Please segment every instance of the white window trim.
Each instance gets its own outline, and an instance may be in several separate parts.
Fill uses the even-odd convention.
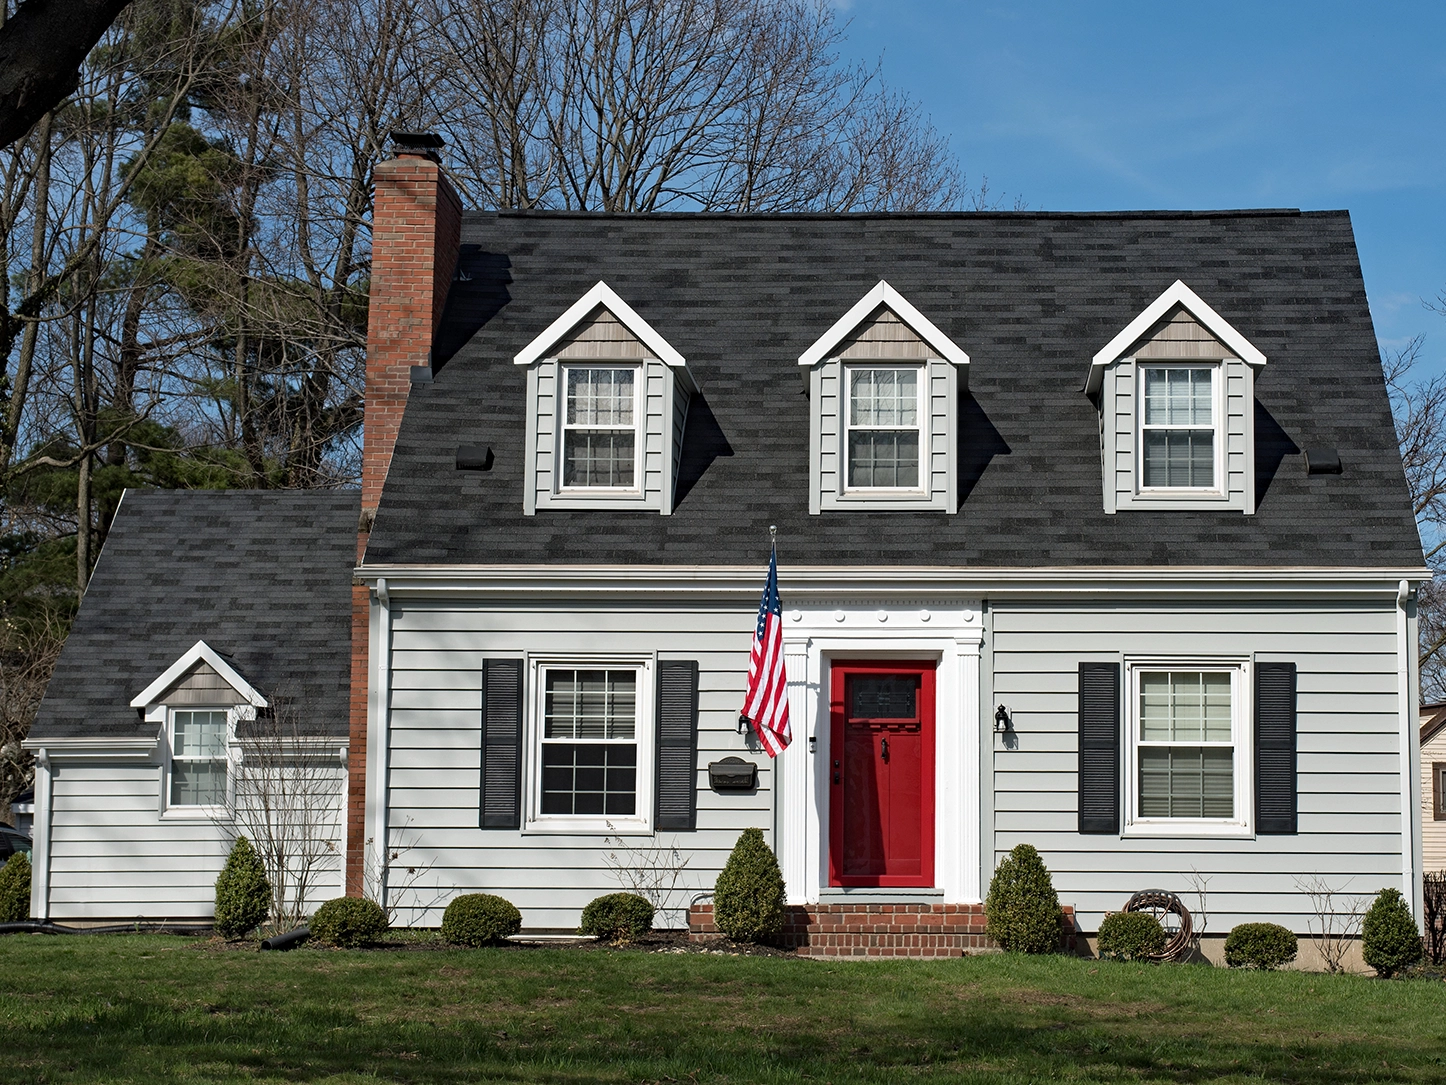
[[[161,817],[166,820],[217,821],[232,821],[231,811],[235,800],[235,782],[239,753],[236,735],[237,706],[233,704],[188,704],[164,708],[161,783]],[[227,717],[225,747],[227,801],[223,804],[186,805],[172,803],[172,769],[174,758],[174,730],[176,713],[193,711],[224,712]]]
[[[1222,360],[1194,359],[1133,359],[1135,368],[1135,393],[1136,405],[1135,434],[1135,493],[1138,498],[1172,500],[1228,499],[1226,448],[1228,433],[1225,423],[1224,364]],[[1149,487],[1145,485],[1145,373],[1147,369],[1208,369],[1211,373],[1212,430],[1214,435],[1212,444],[1214,485],[1210,487]],[[1180,428],[1203,429],[1200,425]]]
[[[526,834],[651,835],[654,799],[656,657],[652,655],[591,653],[583,655],[541,655],[528,657],[528,692],[524,736],[526,745],[523,761],[524,814],[522,832]],[[637,744],[635,816],[630,817],[579,815],[541,815],[541,762],[545,692],[544,672],[549,669],[634,669],[638,671],[635,738]]]
[[[841,424],[839,428],[839,498],[863,501],[887,501],[893,498],[915,501],[929,495],[931,474],[930,396],[928,386],[930,371],[927,362],[879,359],[839,360],[840,367]],[[899,430],[916,429],[919,435],[919,484],[913,488],[849,486],[849,434],[853,427],[851,377],[856,370],[892,370],[912,370],[916,372],[916,426],[870,426],[861,428],[876,430]]]
[[[1123,714],[1126,737],[1123,747],[1124,813],[1122,835],[1133,837],[1222,837],[1253,838],[1254,785],[1251,664],[1248,657],[1141,657],[1125,659],[1125,701]],[[1234,818],[1144,818],[1138,816],[1139,784],[1138,778],[1140,673],[1160,671],[1226,671],[1231,673],[1232,740],[1234,747]]]
[[[557,393],[554,462],[554,494],[560,497],[612,500],[642,496],[644,491],[645,448],[647,437],[643,409],[646,403],[644,387],[647,377],[646,365],[634,359],[564,359],[550,359],[557,367]],[[570,426],[567,422],[567,373],[570,368],[589,369],[631,369],[634,373],[633,391],[634,481],[632,486],[571,486],[563,484],[566,431],[570,428],[598,428]]]

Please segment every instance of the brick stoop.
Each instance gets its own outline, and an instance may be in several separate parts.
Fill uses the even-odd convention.
[[[972,953],[992,951],[998,948],[985,934],[986,922],[982,905],[910,903],[861,903],[788,906],[783,931],[769,942],[782,948],[792,949],[802,957],[902,957],[925,958],[956,957]],[[714,922],[712,903],[693,904],[689,912],[689,940],[699,944],[722,937]],[[1068,951],[1074,948],[1073,909],[1066,907],[1062,923],[1062,942]]]

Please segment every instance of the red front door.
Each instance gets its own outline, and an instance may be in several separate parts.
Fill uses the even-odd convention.
[[[935,666],[934,662],[847,662],[836,662],[831,666],[830,830],[830,883],[841,886],[932,886],[934,851],[934,710]]]

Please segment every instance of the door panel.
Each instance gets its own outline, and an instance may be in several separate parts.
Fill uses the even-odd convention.
[[[830,882],[836,885],[881,886],[931,886],[933,879],[934,829],[933,787],[934,771],[934,662],[839,662],[833,663],[831,679],[832,764],[830,854]]]

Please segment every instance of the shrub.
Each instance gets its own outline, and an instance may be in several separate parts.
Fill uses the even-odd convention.
[[[316,912],[309,924],[310,934],[326,944],[346,948],[352,948],[372,942],[388,928],[389,924],[384,910],[372,900],[355,897],[338,897],[325,902]]]
[[[775,856],[766,843],[760,829],[750,827],[741,835],[716,883],[714,893],[714,921],[722,932],[736,942],[758,942],[782,929],[785,914],[785,885]]]
[[[240,938],[264,922],[268,914],[271,901],[271,890],[261,859],[246,836],[236,837],[225,865],[215,884],[214,925],[216,932],[229,939]]]
[[[1362,950],[1365,963],[1382,975],[1388,977],[1419,962],[1422,957],[1422,940],[1409,907],[1398,890],[1386,887],[1379,893],[1364,917],[1362,928]]]
[[[1098,953],[1101,958],[1129,961],[1154,960],[1164,953],[1167,941],[1165,932],[1157,917],[1147,912],[1119,912],[1106,915],[1098,932]]]
[[[635,940],[651,930],[655,909],[649,901],[637,894],[621,892],[598,897],[588,904],[583,912],[579,933],[594,936],[603,941],[621,944]]]
[[[1298,944],[1297,936],[1286,928],[1275,923],[1248,923],[1238,925],[1231,930],[1224,944],[1225,963],[1232,968],[1251,967],[1266,970],[1273,970],[1296,959]]]
[[[478,947],[498,942],[521,931],[521,915],[517,908],[505,899],[492,894],[476,893],[458,896],[449,903],[444,913],[441,932],[447,941],[463,946]]]
[[[28,857],[22,852],[16,852],[0,872],[0,922],[22,922],[29,918],[32,869]]]
[[[1036,850],[1028,844],[1019,844],[1001,864],[992,878],[985,904],[988,935],[1006,951],[1038,954],[1058,951],[1060,941],[1060,906],[1049,872]]]

